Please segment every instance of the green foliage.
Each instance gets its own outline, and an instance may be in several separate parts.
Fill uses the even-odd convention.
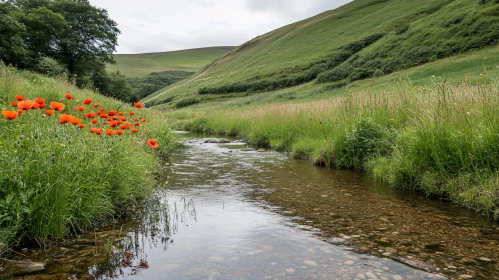
[[[140,99],[144,98],[153,93],[161,89],[187,78],[193,74],[193,72],[179,71],[166,71],[162,72],[154,72],[144,77],[138,78],[129,78],[128,80],[131,86],[135,93]]]
[[[199,101],[197,98],[191,97],[193,98],[185,98],[178,101],[175,105],[176,108],[181,108],[189,106],[200,102]]]
[[[23,58],[27,55],[26,45],[23,39],[26,28],[13,17],[10,13],[10,7],[9,3],[0,3],[0,34],[3,34],[0,37],[0,59],[3,63],[7,64],[11,64],[23,66]]]
[[[57,77],[61,75],[65,70],[62,65],[61,66],[58,62],[53,59],[49,57],[41,57],[38,61],[37,65],[33,68],[34,71],[41,74],[47,75],[51,77]]]

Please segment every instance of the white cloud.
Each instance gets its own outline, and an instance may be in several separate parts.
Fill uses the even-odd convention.
[[[352,0],[190,0],[179,1],[171,0],[139,0],[90,0],[91,4],[108,10],[110,17],[117,22],[121,31],[117,53],[139,53],[169,51],[212,46],[239,45],[255,37],[285,25],[343,5]]]

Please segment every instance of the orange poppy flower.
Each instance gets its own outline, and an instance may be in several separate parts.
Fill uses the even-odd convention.
[[[31,108],[32,109],[39,109],[40,104],[36,103],[35,102]]]
[[[134,133],[134,134],[139,132],[139,130],[137,129],[131,129],[131,132]]]
[[[132,116],[136,113],[133,112],[129,112],[129,115]]]
[[[106,114],[102,113],[98,116],[100,116],[100,118],[107,119],[110,117]]]
[[[35,100],[35,103],[41,104],[44,104],[45,103],[45,99],[43,98],[35,98],[34,102]]]
[[[50,103],[50,107],[55,110],[59,112],[63,110],[64,110],[65,106],[63,103],[61,103],[53,101],[53,102]]]
[[[25,100],[27,101],[21,101],[18,103],[18,107],[19,109],[27,111],[31,109],[35,104],[34,102],[30,100]]]
[[[108,110],[108,115],[111,116],[115,116],[117,113],[117,111],[115,110],[110,110],[109,112]]]
[[[121,130],[117,130],[116,133],[116,134],[121,136],[122,135],[125,133]]]
[[[78,106],[80,107],[77,107],[77,110],[81,112],[82,112],[86,109],[82,106]]]
[[[140,102],[135,102],[134,105],[135,107],[141,109],[139,108],[143,108],[143,104]]]
[[[98,135],[101,135],[103,133],[103,129],[101,127],[100,129],[96,129],[95,133]]]
[[[39,108],[42,109],[43,109],[47,106],[46,105],[44,102],[43,104],[39,104]]]
[[[17,113],[18,113],[18,117],[19,116],[23,113],[23,110],[19,109]]]
[[[61,114],[60,117],[60,124],[64,124],[68,122],[70,122],[73,117],[67,114]]]
[[[96,115],[95,114],[93,111],[88,112],[90,113],[85,114],[85,117],[92,119],[95,118]]]
[[[2,111],[2,115],[6,118],[10,120],[14,120],[18,117],[18,113],[14,111]]]
[[[142,119],[141,122],[145,123],[146,121],[146,119]]]
[[[127,129],[129,128],[127,124],[122,124],[121,126],[120,124],[120,129],[128,130]]]
[[[13,107],[17,107],[18,105],[18,101],[13,102],[11,103]]]
[[[157,139],[149,139],[147,142],[147,144],[153,148],[157,148],[160,146],[157,143]]]
[[[120,116],[120,120],[123,121],[127,121],[128,119],[124,117]]]
[[[64,95],[66,96],[65,97],[69,100],[74,100],[74,98],[72,94],[68,93]]]
[[[87,126],[84,124],[80,124],[77,126],[81,129],[83,129]]]
[[[110,123],[110,127],[115,127],[119,124],[118,123],[114,121]]]
[[[118,116],[123,116],[124,114],[124,112],[118,112]]]
[[[91,121],[93,124],[97,124],[98,122],[98,120],[94,119]]]
[[[110,129],[108,129],[107,128],[106,133],[108,136],[113,136],[115,133],[115,131]]]
[[[25,96],[23,96],[17,95],[19,96],[15,96],[15,99],[19,101],[21,101],[25,100]]]
[[[54,115],[55,111],[53,110],[47,110],[45,111],[46,115],[50,116]]]
[[[70,120],[71,124],[76,125],[80,124],[82,121],[81,119],[74,117],[73,116]]]
[[[94,108],[98,108],[99,106],[99,104],[94,104],[93,106]]]
[[[87,98],[84,100],[84,104],[86,105],[90,105],[88,104],[92,103],[93,100],[89,98]]]

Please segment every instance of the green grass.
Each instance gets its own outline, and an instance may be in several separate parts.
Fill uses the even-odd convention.
[[[480,49],[495,47],[499,42],[494,30],[499,27],[498,17],[499,5],[498,1],[440,0],[422,0],[414,1],[392,0],[357,0],[332,11],[328,11],[311,18],[288,25],[258,37],[242,45],[205,67],[192,77],[159,91],[143,100],[157,105],[169,101],[166,107],[172,106],[183,98],[196,98],[201,103],[226,98],[231,99],[239,93],[272,92],[279,89],[288,88],[310,82],[349,84],[358,80],[385,75],[463,53],[468,54]],[[435,75],[454,79],[463,77],[461,72],[456,77],[453,69],[443,68]]]
[[[141,207],[141,203],[150,195],[155,184],[154,173],[157,169],[160,158],[168,155],[171,144],[171,135],[166,122],[161,116],[146,109],[140,110],[129,105],[94,93],[88,90],[82,90],[64,81],[56,80],[27,72],[17,72],[2,66],[0,77],[0,111],[17,109],[10,105],[16,95],[24,95],[28,99],[33,100],[38,97],[45,98],[48,107],[51,101],[63,102],[66,106],[64,111],[51,116],[46,115],[44,110],[30,110],[23,113],[15,120],[8,120],[0,115],[0,222],[0,253],[6,252],[11,245],[36,242],[42,246],[47,240],[61,238],[69,234],[90,229],[118,218],[126,217]],[[99,124],[93,125],[77,109],[87,97],[107,110],[134,111],[136,118],[145,118],[147,122],[141,124],[139,133],[133,134],[126,130],[123,136],[111,136],[91,134],[88,129],[93,126],[110,129],[100,118]],[[87,127],[82,129],[70,124],[59,124],[60,113],[70,114],[82,119]],[[154,150],[146,144],[147,138],[157,138],[160,148]],[[69,90],[76,100],[66,100],[65,94]],[[97,109],[86,105],[85,112]]]
[[[291,153],[295,158],[306,159],[321,165],[367,171],[379,180],[385,181],[394,187],[408,189],[432,197],[447,198],[454,202],[495,218],[499,218],[499,153],[497,149],[499,142],[499,98],[497,94],[499,87],[497,80],[471,83],[469,75],[459,87],[439,81],[428,87],[418,87],[402,82],[390,89],[382,88],[370,91],[348,92],[327,99],[297,103],[238,106],[230,104],[171,112],[167,116],[179,128],[197,131],[242,136],[253,144]]]
[[[143,77],[153,72],[172,71],[180,71],[195,72],[212,61],[233,49],[233,47],[212,47],[208,48],[204,48],[167,52],[157,53],[135,54],[120,54],[114,55],[117,65],[108,64],[107,69],[112,72],[119,71],[127,77]]]

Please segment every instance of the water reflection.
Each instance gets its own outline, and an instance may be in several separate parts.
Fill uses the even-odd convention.
[[[15,275],[27,279],[313,279],[437,279],[443,275],[453,278],[472,276],[485,279],[492,279],[499,275],[496,263],[498,232],[493,223],[448,204],[399,193],[358,173],[313,167],[307,163],[291,160],[279,153],[253,151],[243,143],[217,144],[194,138],[186,141],[186,149],[175,155],[167,182],[150,200],[136,221],[62,242],[44,251],[27,249],[18,259],[43,261],[48,264],[45,271],[25,273],[18,267],[0,272],[0,278]]]

